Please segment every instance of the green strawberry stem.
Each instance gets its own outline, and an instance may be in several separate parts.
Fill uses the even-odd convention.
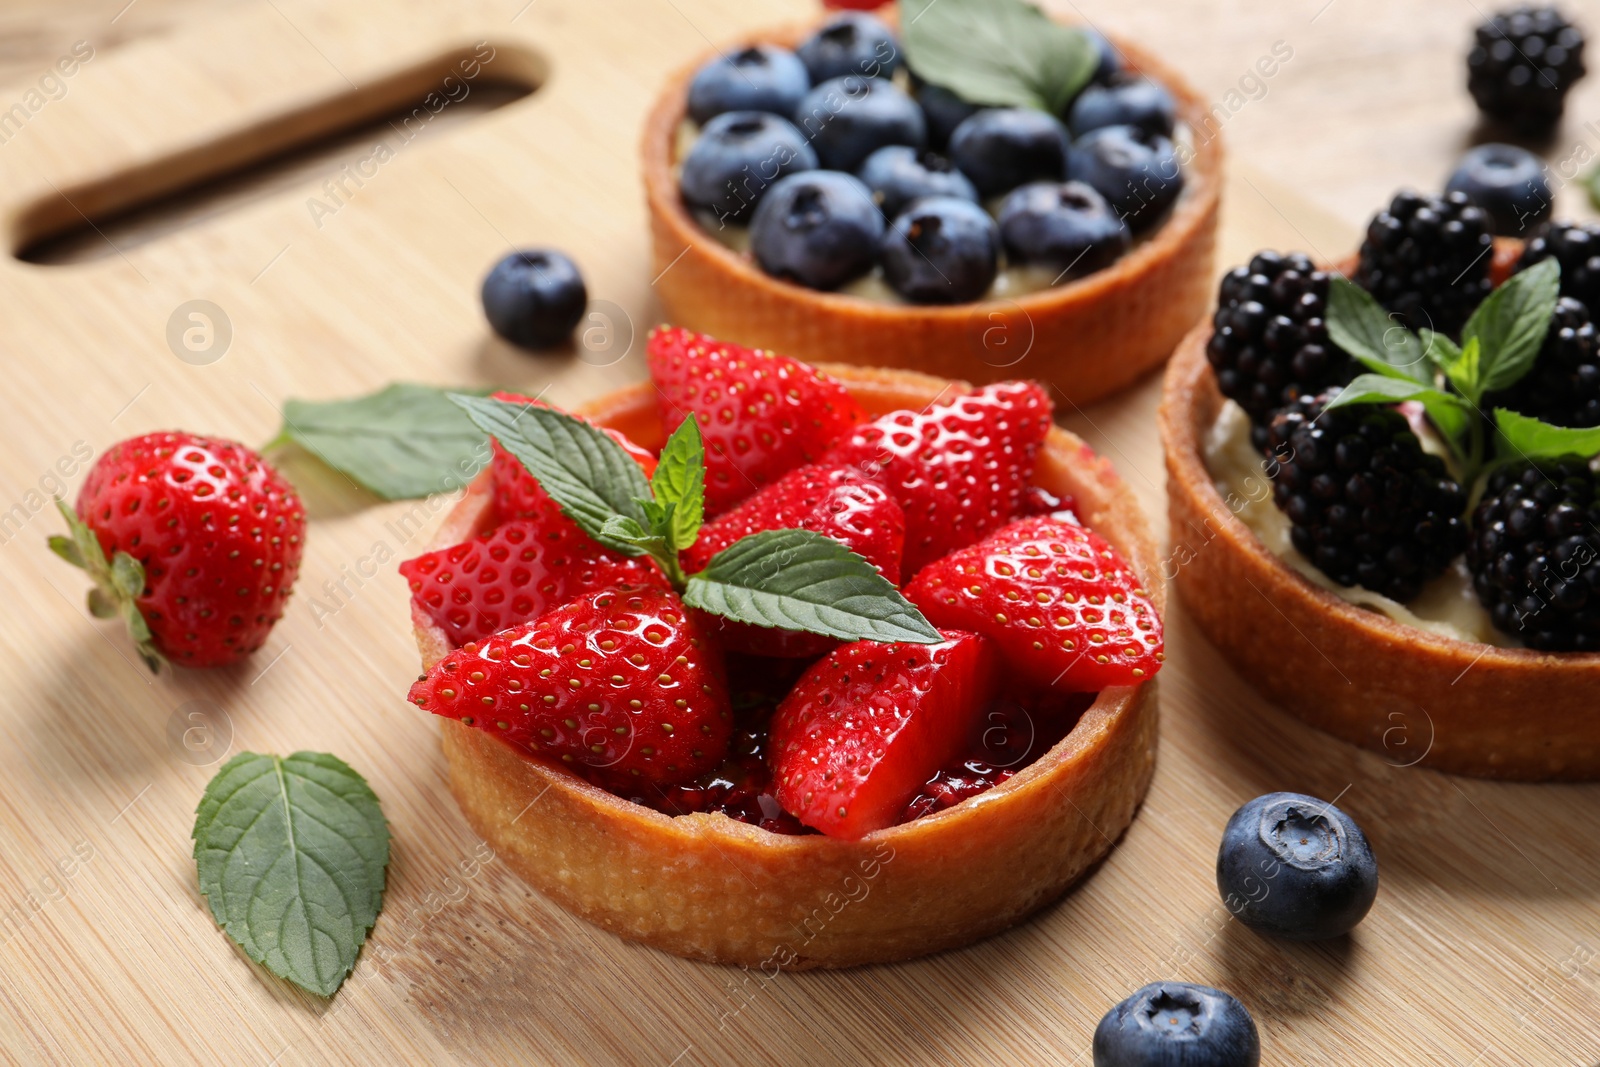
[[[67,562],[87,572],[95,582],[87,596],[88,611],[96,618],[122,618],[144,663],[155,674],[166,661],[155,645],[152,633],[136,602],[145,590],[146,580],[142,564],[126,552],[119,551],[108,561],[96,533],[58,496],[55,502],[69,529],[70,536],[52,535],[47,539],[50,549]]]

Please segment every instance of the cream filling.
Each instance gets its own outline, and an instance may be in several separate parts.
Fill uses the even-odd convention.
[[[1364,588],[1337,585],[1293,547],[1289,519],[1273,502],[1267,470],[1270,464],[1251,444],[1249,417],[1238,404],[1227,400],[1203,443],[1204,461],[1218,489],[1235,515],[1253,532],[1264,546],[1312,584],[1330,591],[1350,603],[1378,612],[1402,624],[1454,639],[1517,648],[1520,642],[1496,629],[1475,594],[1464,557],[1458,557],[1445,572],[1430,582],[1408,605]]]

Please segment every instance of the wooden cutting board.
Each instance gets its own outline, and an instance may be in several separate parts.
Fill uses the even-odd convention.
[[[238,669],[147,677],[123,637],[84,613],[84,580],[48,554],[49,492],[77,488],[87,457],[134,433],[179,426],[261,443],[275,434],[284,397],[346,397],[397,379],[516,386],[571,403],[642,376],[641,335],[655,319],[634,141],[653,86],[716,39],[813,14],[806,2],[493,0],[458,5],[271,0],[93,56],[32,108],[33,75],[0,92],[28,115],[0,147],[0,207],[16,247],[45,229],[184,182],[215,161],[258,156],[442,83],[443,61],[489,42],[493,76],[542,87],[502,111],[392,139],[387,159],[357,152],[337,193],[319,175],[162,238],[123,227],[98,258],[64,267],[0,260],[0,307],[9,399],[0,426],[0,680],[0,1049],[11,1063],[389,1063],[577,1062],[600,1064],[1088,1063],[1090,1032],[1109,1005],[1149,979],[1184,978],[1232,989],[1255,1012],[1269,1064],[1591,1064],[1600,1053],[1599,787],[1512,786],[1439,777],[1324,738],[1268,707],[1219,661],[1179,608],[1170,615],[1160,770],[1139,820],[1089,882],[1022,928],[966,950],[900,966],[772,976],[687,963],[608,937],[548,905],[502,868],[460,817],[447,791],[433,724],[401,698],[417,667],[396,560],[416,550],[445,502],[381,505],[310,462],[287,462],[313,522],[297,596],[264,650]],[[302,994],[255,967],[215,927],[196,889],[188,833],[203,784],[229,751],[331,750],[363,772],[381,797],[395,837],[386,907],[353,976],[331,1003]],[[1266,942],[1228,919],[1212,882],[1215,845],[1227,815],[1246,798],[1277,788],[1334,798],[1365,825],[1382,864],[1382,891],[1372,915],[1349,940],[1309,947]],[[528,357],[489,337],[477,304],[481,273],[511,245],[538,242],[571,250],[620,331],[580,352]],[[1224,262],[1266,245],[1338,253],[1356,237],[1256,171],[1237,170],[1228,190]],[[1112,457],[1159,524],[1164,501],[1152,379],[1128,396],[1063,420]],[[231,338],[219,355],[220,316],[206,323],[173,313],[196,299],[222,310]]]

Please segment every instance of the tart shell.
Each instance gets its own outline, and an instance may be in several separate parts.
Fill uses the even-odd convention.
[[[525,881],[572,913],[614,933],[687,958],[781,971],[902,960],[968,943],[1012,926],[1061,895],[1107,852],[1133,818],[1154,773],[1158,714],[1154,680],[1101,693],[1064,740],[1006,782],[950,809],[852,841],[816,836],[784,836],[713,813],[672,817],[632,804],[483,731],[440,719],[451,788],[470,824]],[[1123,551],[1148,583],[1158,568],[1155,546],[1134,497],[1107,462],[1067,430],[1052,428],[1037,465],[1035,484],[1074,498],[1080,517]],[[904,372],[829,366],[871,414],[924,406],[960,383]],[[647,382],[617,391],[580,410],[652,449],[663,442],[653,391]],[[485,471],[447,517],[433,547],[456,543],[490,525],[492,501]],[[412,613],[425,669],[449,650],[445,636],[425,615]],[[1165,609],[1164,589],[1149,585],[1158,610]]]
[[[1174,582],[1187,610],[1239,674],[1285,711],[1334,736],[1381,753],[1395,766],[1421,765],[1456,774],[1515,780],[1592,780],[1600,778],[1600,720],[1594,695],[1600,692],[1600,653],[1549,653],[1456,640],[1401,624],[1309,583],[1262,544],[1221,495],[1206,468],[1201,444],[1224,403],[1204,352],[1212,327],[1204,322],[1187,337],[1168,366],[1159,418],[1168,474],[1170,551],[1161,576]]]
[[[1016,297],[940,307],[890,304],[851,295],[816,291],[769,276],[748,256],[733,251],[705,233],[681,201],[674,171],[677,131],[686,114],[688,83],[708,54],[673,77],[647,117],[641,154],[652,238],[654,285],[671,321],[733,342],[776,350],[807,361],[840,359],[985,382],[1029,376],[1053,382],[1074,404],[1085,405],[1125,388],[1162,363],[1206,308],[1210,294],[1224,152],[1205,100],[1172,69],[1137,45],[1115,41],[1132,66],[1162,81],[1177,98],[1179,119],[1194,131],[1194,154],[1185,166],[1186,190],[1158,230],[1112,266],[1076,281]],[[807,31],[792,29],[739,42],[793,44]]]

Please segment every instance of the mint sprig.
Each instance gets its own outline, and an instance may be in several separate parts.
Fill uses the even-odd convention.
[[[51,535],[48,539],[49,548],[67,562],[87,572],[95,581],[87,596],[88,609],[94,617],[104,619],[121,617],[142,660],[153,673],[158,673],[166,661],[155,645],[153,635],[136,602],[145,590],[146,578],[142,564],[128,553],[119,550],[108,560],[96,534],[65,501],[57,496],[55,503],[69,530],[69,535]]]
[[[286,758],[243,752],[230,759],[209,782],[200,801],[192,834],[200,891],[206,896],[215,920],[248,956],[275,974],[323,997],[332,996],[350,972],[382,905],[390,834],[376,797],[361,775],[333,755],[300,751]]]
[[[704,446],[695,417],[686,418],[665,444],[654,476],[647,482],[634,459],[610,436],[591,424],[558,411],[469,396],[451,396],[474,423],[495,438],[530,471],[565,514],[597,542],[630,556],[651,556],[690,606],[742,623],[815,633],[841,639],[936,644],[944,638],[869,561],[832,539],[807,530],[770,530],[746,536],[712,557],[703,571],[685,576],[678,554],[695,542],[704,519]]]
[[[1056,23],[1035,6],[1020,0],[901,0],[900,22],[909,65],[920,78],[949,90],[972,104],[1030,107],[1060,115],[1093,74],[1098,61],[1094,47],[1082,31]]]
[[[1554,458],[1567,455],[1593,456],[1600,452],[1600,427],[1586,428],[1572,428],[1558,427],[1503,408],[1497,408],[1494,412],[1498,433],[1506,445],[1507,458],[1534,460]]]

